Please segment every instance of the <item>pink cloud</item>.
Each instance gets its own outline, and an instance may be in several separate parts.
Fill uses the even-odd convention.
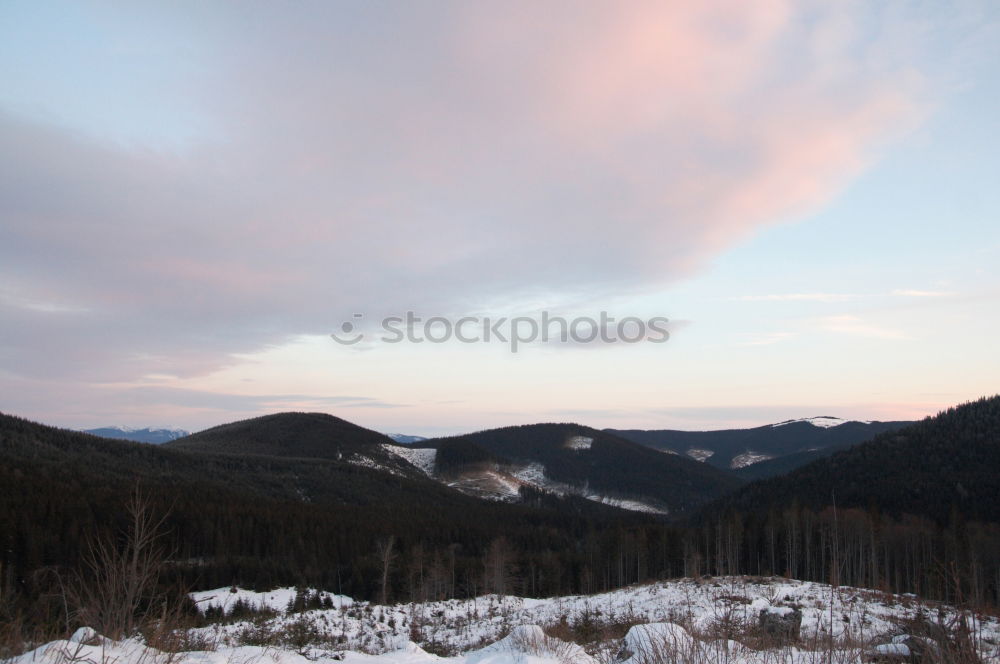
[[[900,26],[873,22],[861,5],[845,10],[771,0],[759,3],[528,3],[457,5],[421,10],[367,8],[343,17],[324,5],[331,16],[268,7],[208,10],[193,32],[211,46],[212,59],[198,64],[203,77],[189,88],[200,109],[224,130],[180,155],[127,147],[0,114],[0,278],[101,312],[62,328],[17,313],[6,342],[17,373],[80,371],[88,352],[106,363],[86,370],[110,376],[164,370],[162,358],[177,357],[183,372],[204,372],[230,361],[230,355],[304,333],[323,333],[347,312],[377,308],[457,311],[541,293],[555,303],[655,287],[691,275],[722,250],[761,227],[817,209],[870,163],[882,141],[919,116],[916,79],[868,47]],[[87,342],[72,348],[38,351],[39,334]],[[191,18],[180,12],[164,22],[187,36]]]

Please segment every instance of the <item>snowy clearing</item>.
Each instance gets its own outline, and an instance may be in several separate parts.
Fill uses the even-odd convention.
[[[569,437],[565,443],[565,447],[572,450],[587,450],[591,448],[593,442],[593,438],[580,435]]]
[[[739,469],[764,461],[769,460],[774,458],[774,456],[749,450],[748,451],[734,457],[730,463],[730,468],[735,469]]]
[[[386,451],[403,459],[411,464],[429,476],[432,476],[434,472],[437,450],[433,448],[413,448],[396,445],[383,444],[382,446]]]
[[[575,486],[555,481],[546,475],[544,466],[536,461],[525,465],[496,467],[464,473],[461,477],[448,481],[447,485],[465,493],[484,499],[502,501],[516,501],[520,499],[520,487],[525,486],[562,496],[575,495],[599,503],[625,510],[664,515],[670,513],[665,508],[628,497],[615,497],[594,492],[584,487]]]
[[[697,461],[704,462],[716,453],[712,450],[694,448],[686,450],[685,454],[689,457]]]
[[[307,620],[318,633],[341,649],[381,654],[413,639],[420,646],[437,652],[464,653],[498,641],[519,625],[631,625],[649,623],[676,623],[695,635],[717,634],[722,626],[754,626],[762,610],[782,614],[796,609],[801,612],[801,637],[803,644],[826,639],[831,633],[835,639],[864,642],[892,632],[899,621],[923,615],[929,620],[952,620],[959,614],[951,607],[921,603],[916,598],[845,587],[835,589],[823,584],[781,579],[716,578],[708,580],[687,579],[633,587],[595,595],[536,599],[493,595],[470,599],[382,606],[359,602],[344,607],[275,617],[265,623],[266,629],[279,633]],[[241,636],[255,627],[251,620],[225,625],[215,625],[196,631],[199,637],[231,647],[241,645]],[[994,617],[975,624],[986,644],[1000,644],[1000,625]]]
[[[302,664],[309,662],[360,664],[573,664],[761,663],[808,664],[861,661],[861,655],[899,653],[930,640],[900,635],[900,625],[923,617],[932,624],[956,624],[960,618],[970,628],[984,664],[1000,664],[1000,626],[995,618],[977,618],[945,605],[924,603],[911,596],[895,596],[873,591],[780,579],[717,578],[680,580],[634,587],[596,595],[538,599],[494,595],[474,599],[378,606],[338,596],[334,608],[293,613],[284,612],[296,592],[288,587],[261,593],[226,588],[192,594],[203,608],[229,595],[276,610],[279,614],[188,631],[190,643],[203,644],[205,650],[164,654],[135,639],[113,642],[84,627],[67,640],[52,642],[10,660],[10,664]],[[762,613],[801,621],[801,634],[784,643],[762,642],[754,629]],[[600,638],[582,638],[597,632]]]

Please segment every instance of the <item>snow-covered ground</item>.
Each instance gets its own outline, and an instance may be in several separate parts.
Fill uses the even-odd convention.
[[[264,593],[232,592],[227,588],[194,594],[202,607],[227,594],[280,611],[279,615],[205,627],[190,631],[190,640],[209,649],[168,655],[146,647],[137,640],[110,642],[91,632],[80,631],[71,640],[54,642],[13,659],[11,664],[288,664],[346,662],[350,664],[572,664],[762,663],[810,664],[858,661],[864,649],[876,647],[885,652],[902,650],[899,624],[921,617],[934,624],[954,624],[961,619],[970,627],[985,664],[1000,664],[1000,626],[996,618],[971,616],[948,606],[922,602],[911,596],[895,596],[873,591],[778,579],[717,578],[673,581],[633,587],[596,595],[538,599],[493,595],[474,599],[379,606],[338,596],[334,608],[290,614],[282,612],[295,592],[286,588]],[[780,646],[762,642],[754,628],[762,611],[779,616],[801,615],[801,636]],[[602,634],[599,639],[583,637],[588,634]]]
[[[548,477],[545,473],[545,468],[542,464],[535,462],[522,467],[512,469],[510,474],[522,484],[561,496],[570,495],[577,495],[592,501],[626,510],[657,514],[667,514],[668,510],[639,500],[608,496],[594,491],[586,487],[579,487],[555,481]],[[577,445],[592,444],[592,439],[584,437],[575,437],[570,439],[578,438],[590,442],[576,443]],[[572,449],[586,449],[582,447],[576,447]]]
[[[545,636],[539,626],[524,626],[515,629],[507,637],[485,647],[459,656],[443,657],[428,653],[415,644],[404,639],[392,644],[385,653],[373,654],[351,651],[332,653],[261,646],[218,647],[213,650],[181,652],[164,652],[147,646],[138,639],[115,641],[105,638],[88,628],[82,628],[67,640],[54,641],[13,659],[10,664],[311,664],[315,662],[322,664],[419,664],[599,664],[579,646]]]
[[[613,498],[599,494],[588,493],[583,496],[587,499],[624,510],[654,514],[667,515],[670,511],[638,500]]]
[[[802,612],[801,635],[804,642],[828,637],[863,642],[893,631],[895,623],[923,612],[929,620],[952,620],[957,614],[954,609],[942,605],[930,607],[911,596],[896,596],[866,590],[781,579],[749,580],[735,577],[706,580],[681,580],[638,586],[595,595],[538,599],[491,595],[473,599],[380,606],[362,602],[342,603],[342,607],[281,616],[266,621],[268,628],[276,632],[287,630],[291,624],[305,620],[313,623],[318,633],[341,642],[344,649],[378,653],[412,639],[422,646],[449,652],[467,652],[498,640],[518,625],[598,624],[609,625],[670,622],[680,624],[696,635],[720,630],[720,625],[754,625],[761,611],[773,607],[796,607]],[[240,637],[252,625],[249,621],[201,628],[198,636],[227,645],[240,645]],[[977,625],[984,639],[1000,644],[1000,626],[994,618]]]
[[[419,469],[429,476],[433,475],[435,464],[437,450],[433,448],[415,448],[405,447],[401,445],[391,445],[383,444],[383,448],[387,451],[400,457]]]
[[[698,461],[703,462],[715,454],[713,450],[694,448],[690,448],[684,453],[689,457]]]
[[[389,467],[383,464],[369,456],[359,453],[351,453],[346,459],[347,462],[357,466],[373,469],[396,475],[402,474],[398,470]]]
[[[220,589],[193,592],[189,595],[199,609],[203,613],[210,608],[218,608],[228,614],[237,603],[242,602],[244,606],[256,609],[264,609],[284,613],[296,596],[296,587],[284,587],[265,592],[259,592],[233,587],[225,587]],[[353,605],[353,601],[350,597],[325,592],[313,591],[319,593],[320,598],[331,602],[334,607],[341,608]]]
[[[519,501],[521,487],[526,486],[545,491],[559,496],[574,495],[596,502],[626,510],[655,514],[669,514],[666,509],[634,499],[614,497],[594,492],[585,487],[578,487],[552,480],[546,476],[544,466],[536,462],[522,466],[507,466],[503,468],[484,469],[467,473],[460,477],[449,481],[448,486],[478,497],[491,500],[510,501]]]
[[[735,469],[743,468],[753,464],[768,460],[773,459],[773,455],[755,452],[751,450],[745,452],[734,457],[730,463],[730,468]]]
[[[446,482],[447,486],[482,499],[513,502],[520,499],[520,489],[525,486],[562,496],[577,495],[593,501],[626,510],[657,514],[668,514],[663,507],[631,498],[604,495],[583,487],[574,486],[553,480],[547,476],[544,465],[537,462],[533,463],[486,467],[468,471],[457,477],[449,477]],[[436,449],[424,449],[385,444],[383,449],[405,460],[432,478],[441,479],[435,472]],[[587,449],[593,442],[592,438],[581,436],[567,438],[566,447],[577,451]],[[362,466],[375,463],[366,457],[367,463]]]

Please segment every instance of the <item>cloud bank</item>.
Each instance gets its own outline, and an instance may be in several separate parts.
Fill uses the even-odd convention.
[[[143,104],[194,106],[213,130],[181,148],[159,146],[152,112],[147,130],[119,141],[68,120],[75,105],[95,105],[78,84],[64,94],[61,120],[45,120],[0,107],[0,310],[0,368],[9,375],[48,380],[129,381],[150,374],[196,376],[232,362],[232,354],[256,350],[304,334],[325,334],[353,311],[379,313],[411,309],[450,314],[530,297],[560,304],[663,285],[690,275],[758,228],[814,210],[867,165],[884,139],[919,117],[922,79],[882,48],[906,27],[858,4],[770,1],[749,3],[591,2],[345,6],[336,4],[177,6],[121,10],[112,26],[144,58],[169,69],[172,59],[183,60],[186,84],[165,86],[162,98],[136,99],[128,127],[142,127]],[[153,29],[172,48],[143,52],[140,45]],[[37,48],[60,52],[42,36]]]

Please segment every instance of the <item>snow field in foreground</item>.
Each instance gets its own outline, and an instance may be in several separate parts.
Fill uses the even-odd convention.
[[[336,596],[335,608],[218,624],[190,631],[194,642],[214,644],[213,650],[166,655],[135,640],[112,642],[81,629],[70,641],[57,641],[15,658],[11,664],[286,664],[341,661],[350,664],[663,664],[676,660],[687,664],[779,662],[792,664],[830,661],[829,634],[834,634],[833,662],[859,661],[862,646],[898,630],[897,623],[923,613],[931,622],[949,622],[960,615],[951,607],[918,602],[916,598],[781,579],[720,578],[707,580],[681,580],[634,587],[595,595],[537,599],[493,595],[474,599],[379,606]],[[801,638],[790,646],[753,648],[726,631],[742,625],[754,625],[762,609],[779,614],[793,613],[792,606],[802,612]],[[224,589],[194,593],[203,607],[230,594],[280,612],[295,594],[291,588],[262,593]],[[970,621],[986,664],[999,664],[1000,626],[995,618],[983,618]],[[546,630],[572,640],[582,625],[618,627],[617,636],[580,645],[546,635]],[[265,645],[249,645],[253,636],[263,636]],[[303,642],[288,639],[294,634],[307,634]]]
[[[896,621],[914,616],[917,611],[924,611],[932,622],[938,619],[936,606],[931,612],[912,597],[888,595],[872,591],[843,587],[832,592],[829,585],[782,579],[717,578],[701,581],[686,579],[632,587],[594,595],[537,599],[491,595],[472,599],[380,606],[359,601],[339,609],[307,611],[299,614],[278,616],[263,623],[266,628],[276,632],[286,630],[293,624],[308,620],[320,634],[340,642],[345,649],[378,652],[401,638],[414,640],[437,651],[463,652],[497,641],[518,625],[554,626],[562,622],[574,625],[584,622],[603,625],[669,622],[681,624],[694,633],[709,633],[721,623],[755,623],[761,609],[771,606],[795,606],[802,610],[801,633],[803,640],[828,637],[863,641],[892,630]],[[256,626],[248,620],[227,625],[215,625],[197,630],[200,636],[228,645],[239,645],[241,634]],[[1000,628],[995,619],[978,626],[985,635],[1000,642]],[[956,616],[954,609],[942,606],[944,620]]]

